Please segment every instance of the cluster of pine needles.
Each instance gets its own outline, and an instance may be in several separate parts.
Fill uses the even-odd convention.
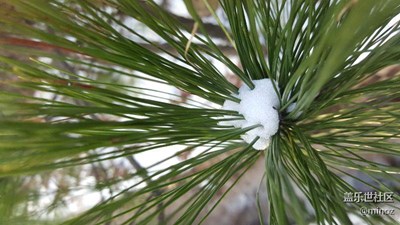
[[[400,77],[398,72],[378,81],[373,77],[385,68],[398,65],[400,61],[400,43],[399,0],[220,0],[218,12],[203,0],[224,37],[221,41],[212,36],[191,0],[183,0],[196,27],[195,31],[154,1],[126,0],[12,0],[0,2],[0,72],[0,224],[109,224],[116,221],[120,224],[157,224],[157,220],[169,224],[199,224],[204,222],[225,195],[256,161],[262,158],[265,162],[265,177],[255,182],[263,182],[268,198],[268,210],[259,206],[260,224],[351,224],[350,214],[359,215],[366,224],[395,224],[396,220],[387,216],[361,216],[360,207],[373,207],[372,203],[343,204],[344,193],[359,191],[343,178],[350,177],[377,192],[396,192],[400,186],[399,167],[378,161],[383,157],[398,159],[400,155]],[[98,192],[114,190],[108,197],[89,209],[76,215],[47,217],[33,207],[43,196],[28,184],[34,177],[44,179],[54,173],[75,174],[86,166],[128,158],[136,168],[125,176],[96,183],[91,188]],[[237,101],[233,96],[239,90],[214,63],[222,64],[244,84],[253,87],[252,80],[268,78],[277,82],[280,101],[280,128],[265,151],[256,151],[239,137],[249,130],[219,125],[224,116],[234,119],[242,118],[235,112],[224,110],[219,107],[227,99]],[[186,146],[170,158],[200,149],[201,153],[159,170],[150,170],[168,158],[148,167],[138,165],[135,155],[151,151],[156,152],[167,146]],[[184,102],[168,101],[176,96],[148,86],[134,85],[141,80],[174,87],[192,96]],[[235,62],[220,46],[222,40],[233,50],[240,63]],[[55,197],[47,213],[63,205],[63,197]],[[296,101],[296,108],[287,114],[287,107]],[[135,26],[125,23],[126,19],[135,20]],[[129,180],[135,184],[121,188]],[[174,209],[165,214],[165,210],[173,205]],[[51,63],[43,62],[42,58],[51,59]],[[154,35],[163,42],[154,42]]]

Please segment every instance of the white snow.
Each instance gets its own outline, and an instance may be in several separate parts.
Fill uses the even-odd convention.
[[[234,96],[240,100],[240,104],[229,100],[224,101],[223,109],[235,111],[244,116],[244,120],[233,120],[220,122],[220,125],[234,126],[235,127],[244,129],[253,126],[259,126],[248,131],[240,137],[247,143],[252,143],[257,137],[259,138],[253,146],[254,149],[259,150],[264,150],[269,146],[270,138],[278,131],[279,125],[279,111],[280,103],[279,98],[274,88],[271,80],[266,78],[267,79],[253,80],[255,87],[252,91],[247,85],[240,86],[239,94]],[[226,120],[233,117],[225,116]],[[275,81],[276,87],[277,89],[278,87]]]

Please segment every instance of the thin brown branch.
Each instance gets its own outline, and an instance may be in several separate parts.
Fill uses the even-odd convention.
[[[226,36],[221,27],[215,24],[209,23],[203,23],[203,25],[207,33],[207,35],[209,35],[213,37],[222,39],[227,40]],[[184,25],[187,30],[192,30],[193,27],[195,23],[195,21],[191,19],[179,16],[173,15],[174,18]]]
[[[85,54],[74,50],[54,45],[48,43],[21,38],[13,37],[2,35],[0,37],[0,45],[6,45],[23,47],[41,50],[44,51],[56,51],[56,50],[61,52],[64,54],[79,53],[77,54],[85,55]]]

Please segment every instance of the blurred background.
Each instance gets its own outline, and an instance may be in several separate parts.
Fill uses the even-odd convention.
[[[44,221],[54,221],[76,215],[136,183],[139,179],[131,175],[139,171],[146,171],[142,174],[151,174],[176,163],[194,157],[204,149],[194,149],[183,154],[175,155],[188,146],[176,145],[124,157],[112,157],[118,156],[117,149],[111,148],[94,149],[90,154],[96,157],[101,155],[110,159],[87,164],[69,167],[31,176],[23,176],[13,180],[12,185],[7,177],[0,178],[0,214],[0,218],[16,212],[20,213],[29,212]],[[162,99],[166,102],[185,105],[189,102],[198,106],[205,106],[211,108],[218,108],[219,106],[185,92],[179,90],[172,86],[143,79],[137,79],[107,70],[101,70],[83,65],[78,66],[65,61],[58,61],[35,53],[35,51],[63,55],[72,54],[67,50],[44,44],[40,44],[35,41],[7,35],[0,27],[0,48],[1,54],[23,61],[37,60],[69,72],[101,81],[119,83],[125,85],[133,85],[143,88],[136,93],[139,97]],[[233,188],[204,223],[208,225],[260,225],[257,204],[258,200],[264,213],[265,220],[268,216],[267,199],[263,180],[264,168],[264,160],[261,155],[254,165]],[[201,0],[193,0],[195,9],[202,18],[204,26],[222,51],[240,67],[240,62],[235,50],[213,16]],[[140,44],[154,51],[167,48],[172,54],[175,50],[165,43],[163,39],[137,21],[101,0],[95,0],[96,4],[100,5],[115,18],[149,39],[154,44],[142,43]],[[190,16],[182,0],[160,0],[156,2],[196,34],[195,23]],[[10,90],[33,96],[57,100],[63,97],[47,92],[19,90],[6,84],[19,79],[14,75],[0,70],[0,88],[4,90]],[[0,0],[0,17],[14,19],[33,27],[38,25],[26,18],[17,18],[16,9],[5,0]],[[348,171],[352,175],[367,182],[359,182],[351,176],[343,178],[360,191],[374,191],[366,184],[377,182],[358,172]],[[400,66],[394,65],[376,73],[372,78],[358,85],[362,86],[374,82],[387,79],[399,73]],[[387,157],[376,154],[371,154],[364,156],[373,161],[392,166],[400,166],[400,158]],[[234,86],[240,87],[242,83],[226,66],[216,61],[215,65]],[[226,17],[220,7],[217,0],[208,0],[223,24],[228,25]],[[176,209],[172,206],[164,209],[158,218],[158,223],[163,225],[163,218],[171,213]],[[393,191],[398,193],[400,188],[396,182],[382,178],[382,182],[391,187]],[[32,51],[28,54],[20,55],[15,53],[14,48],[26,48]],[[99,120],[119,120],[122,118],[112,118],[108,115],[93,115]],[[213,198],[214,203],[232,184],[233,178],[218,195]],[[121,33],[137,42],[141,41],[122,28]],[[193,169],[192,173],[207,167],[215,162],[211,161]],[[135,72],[113,66],[115,70],[121,71],[127,74]],[[55,121],[62,118],[37,118],[37,120]],[[123,218],[117,219],[107,225],[120,224]],[[6,108],[1,108],[0,116],[8,113]],[[20,204],[26,197],[31,200],[27,203]],[[170,60],[175,60],[167,54],[160,53]],[[147,89],[149,88],[162,92],[154,92]],[[87,104],[84,102],[75,102],[75,104]],[[54,32],[49,27],[48,32]],[[186,33],[188,37],[194,34]],[[154,196],[161,193],[154,192]],[[193,38],[193,42],[199,42]]]

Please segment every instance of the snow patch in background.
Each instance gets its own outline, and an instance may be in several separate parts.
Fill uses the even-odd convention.
[[[253,126],[259,126],[252,129],[240,137],[247,143],[252,143],[257,137],[259,138],[253,146],[254,149],[259,150],[264,150],[269,146],[270,138],[278,131],[279,125],[279,111],[280,104],[278,95],[276,93],[271,80],[266,78],[267,79],[256,80],[252,81],[255,87],[252,91],[248,86],[244,84],[240,87],[238,95],[232,95],[240,100],[240,104],[229,100],[224,101],[223,109],[235,111],[244,116],[244,120],[233,120],[220,122],[220,125],[232,126],[244,129]],[[233,117],[225,116],[226,120]]]

